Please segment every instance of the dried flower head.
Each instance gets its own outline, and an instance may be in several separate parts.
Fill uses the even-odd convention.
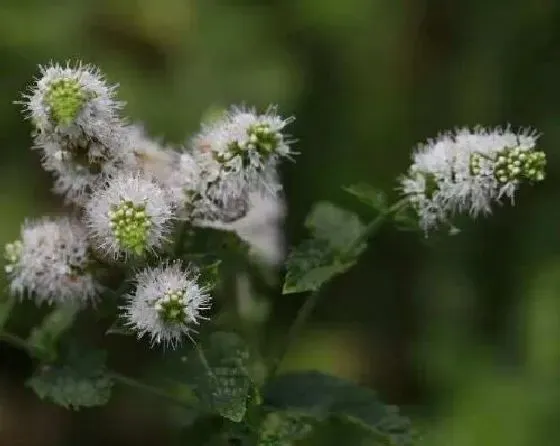
[[[94,301],[100,287],[93,277],[91,269],[93,262],[90,253],[85,229],[78,223],[67,218],[45,219],[25,223],[22,228],[20,239],[6,245],[5,249],[6,271],[10,280],[10,289],[12,293],[21,296],[25,295],[34,297],[37,302],[51,302],[62,303],[71,301],[86,304]]]
[[[202,312],[210,308],[211,299],[207,288],[198,284],[198,274],[191,268],[183,269],[181,262],[176,262],[170,265],[163,265],[156,268],[148,268],[140,272],[136,278],[136,291],[127,296],[127,304],[123,307],[126,324],[138,332],[138,337],[148,336],[153,344],[161,344],[175,346],[185,337],[196,331],[195,327],[203,317]]]

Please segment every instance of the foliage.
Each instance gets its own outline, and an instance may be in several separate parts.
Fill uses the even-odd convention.
[[[312,237],[299,244],[290,254],[286,266],[287,270],[283,290],[284,294],[296,293],[316,290],[333,277],[343,273],[355,264],[359,255],[366,247],[366,243],[359,243],[353,246],[362,234],[364,227],[358,216],[351,212],[339,208],[329,202],[319,202],[314,207],[306,219],[305,225]]]
[[[41,399],[45,399],[62,406],[76,410],[92,407],[106,405],[110,398],[113,382],[105,367],[105,361],[106,353],[98,350],[88,350],[72,343],[62,360],[55,364],[44,364],[39,366],[35,374],[26,382]]]

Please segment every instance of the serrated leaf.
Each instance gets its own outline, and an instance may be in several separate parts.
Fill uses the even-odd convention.
[[[318,290],[322,285],[330,280],[335,276],[344,273],[355,264],[355,262],[339,263],[338,262],[330,265],[324,266],[313,267],[306,270],[293,270],[288,267],[288,271],[286,275],[284,284],[282,290],[283,294],[291,294]]]
[[[365,183],[359,183],[342,188],[347,192],[353,195],[363,203],[369,206],[378,212],[382,212],[388,209],[388,202],[386,194],[382,191],[376,189]]]
[[[283,287],[283,293],[288,294],[316,290],[335,276],[343,273],[354,265],[358,256],[366,247],[365,243],[357,244],[352,252],[348,252],[363,232],[364,226],[356,215],[351,212],[340,209],[326,201],[316,204],[306,220],[306,225],[313,238],[304,241],[291,251],[286,262],[286,274]]]
[[[329,246],[335,251],[341,251],[345,250],[362,234],[364,227],[358,216],[354,213],[340,208],[329,202],[324,201],[316,203],[309,214],[306,219],[305,224],[314,238],[328,242]]]
[[[239,422],[243,420],[247,409],[247,400],[252,385],[248,370],[249,352],[243,340],[235,333],[217,332],[211,335],[208,341],[200,347],[198,358],[193,359],[188,365],[191,384],[197,397],[212,411],[234,422]]]
[[[16,298],[12,296],[7,296],[0,299],[0,332],[7,322],[14,306],[16,301]]]
[[[36,372],[26,383],[41,399],[45,399],[61,406],[75,410],[85,407],[92,407],[104,405],[109,401],[113,383],[105,368],[105,353],[97,350],[85,350],[72,345],[60,364],[40,366]]]
[[[71,327],[80,309],[79,305],[70,304],[66,304],[58,307],[51,311],[43,320],[39,326],[33,329],[27,341],[31,345],[35,347],[38,352],[42,352],[42,359],[45,361],[54,361],[56,358],[56,345],[61,335]]]
[[[307,415],[296,412],[282,411],[277,412],[271,412],[266,415],[261,425],[259,430],[257,446],[292,446],[294,441],[302,440],[309,436],[313,430],[316,421]]]
[[[367,431],[382,444],[388,444],[398,446],[408,446],[413,444],[413,436],[409,420],[399,414],[397,407],[384,405],[373,391],[337,377],[331,376],[318,372],[297,372],[280,376],[267,385],[264,396],[266,406],[282,410],[295,410],[314,417],[318,420],[325,420],[329,417],[334,416],[348,420]]]

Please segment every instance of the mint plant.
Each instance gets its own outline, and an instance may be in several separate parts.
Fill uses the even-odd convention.
[[[69,216],[51,216],[23,223],[19,238],[5,246],[5,268],[11,296],[0,302],[0,339],[28,353],[37,363],[37,370],[26,384],[41,398],[73,410],[106,405],[116,384],[157,395],[194,413],[189,436],[202,444],[293,445],[312,437],[329,423],[344,422],[362,433],[372,445],[410,446],[418,441],[410,422],[396,407],[383,404],[373,391],[342,379],[314,371],[283,373],[280,366],[286,354],[298,339],[327,282],[354,266],[381,225],[386,223],[427,236],[442,227],[457,231],[453,222],[457,214],[488,215],[495,204],[513,200],[520,184],[540,182],[545,178],[546,156],[537,146],[537,134],[530,130],[464,128],[444,133],[415,149],[409,170],[399,180],[399,198],[391,204],[386,194],[366,184],[351,185],[344,189],[373,210],[374,218],[367,223],[354,213],[324,201],[316,203],[304,223],[309,235],[284,255],[279,228],[286,209],[277,167],[283,160],[296,160],[295,141],[286,131],[293,118],[282,118],[273,107],[261,113],[249,107],[232,107],[202,123],[201,130],[182,147],[170,147],[149,137],[139,124],[130,124],[122,114],[125,104],[117,99],[117,87],[108,84],[98,69],[87,64],[42,66],[40,75],[20,102],[33,127],[33,148],[40,153],[43,167],[55,177],[53,192],[63,196]],[[308,293],[281,345],[259,350],[236,325],[231,303],[240,276],[268,282],[270,269],[283,264],[282,294]],[[109,335],[135,336],[148,349],[161,349],[174,367],[161,385],[153,385],[110,369],[104,349],[87,347],[74,328],[83,314],[96,314]],[[26,337],[6,330],[9,317],[23,298],[52,308],[41,324]],[[210,430],[203,427],[217,418],[222,421]],[[170,390],[170,382],[184,390]]]

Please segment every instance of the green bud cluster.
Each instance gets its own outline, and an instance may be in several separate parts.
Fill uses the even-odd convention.
[[[247,132],[248,140],[241,144],[238,142],[231,143],[229,147],[229,153],[226,155],[216,155],[215,158],[220,162],[226,162],[235,156],[241,156],[244,165],[249,165],[250,159],[247,153],[249,151],[255,151],[265,158],[268,158],[277,149],[282,137],[280,133],[272,131],[269,124],[258,124],[248,128]]]
[[[143,254],[146,246],[148,235],[152,222],[150,218],[146,213],[144,204],[136,205],[131,201],[123,201],[118,206],[114,206],[110,212],[109,210],[110,225],[114,235],[122,247],[139,255]]]
[[[545,180],[546,154],[541,151],[532,151],[524,150],[519,147],[515,148],[505,148],[497,157],[494,162],[494,176],[499,183],[504,184],[513,181],[519,181],[524,179],[535,182]],[[476,153],[471,155],[470,162],[470,170],[472,175],[479,175],[481,172],[481,162],[483,155]]]
[[[48,90],[45,95],[45,100],[50,109],[51,117],[58,125],[69,125],[74,121],[84,104],[88,99],[90,95],[85,92],[82,87],[76,79],[61,79],[51,83]]]
[[[246,149],[256,149],[261,155],[266,155],[274,152],[278,146],[281,136],[280,134],[271,130],[269,124],[257,124],[249,128],[247,132],[249,139],[246,145]]]
[[[10,273],[14,270],[14,265],[18,262],[21,256],[23,245],[20,240],[16,240],[15,242],[9,243],[5,245],[4,257],[8,264],[5,267],[5,272]]]
[[[498,156],[495,166],[495,175],[497,180],[501,183],[506,183],[513,180],[517,180],[526,179],[530,181],[541,181],[545,179],[546,156],[544,152],[540,151],[529,151],[523,150],[518,147],[513,149],[505,149],[503,153]]]
[[[174,324],[183,323],[187,320],[187,316],[183,302],[184,290],[173,290],[169,289],[163,296],[155,302],[155,308],[159,315],[165,323]]]

